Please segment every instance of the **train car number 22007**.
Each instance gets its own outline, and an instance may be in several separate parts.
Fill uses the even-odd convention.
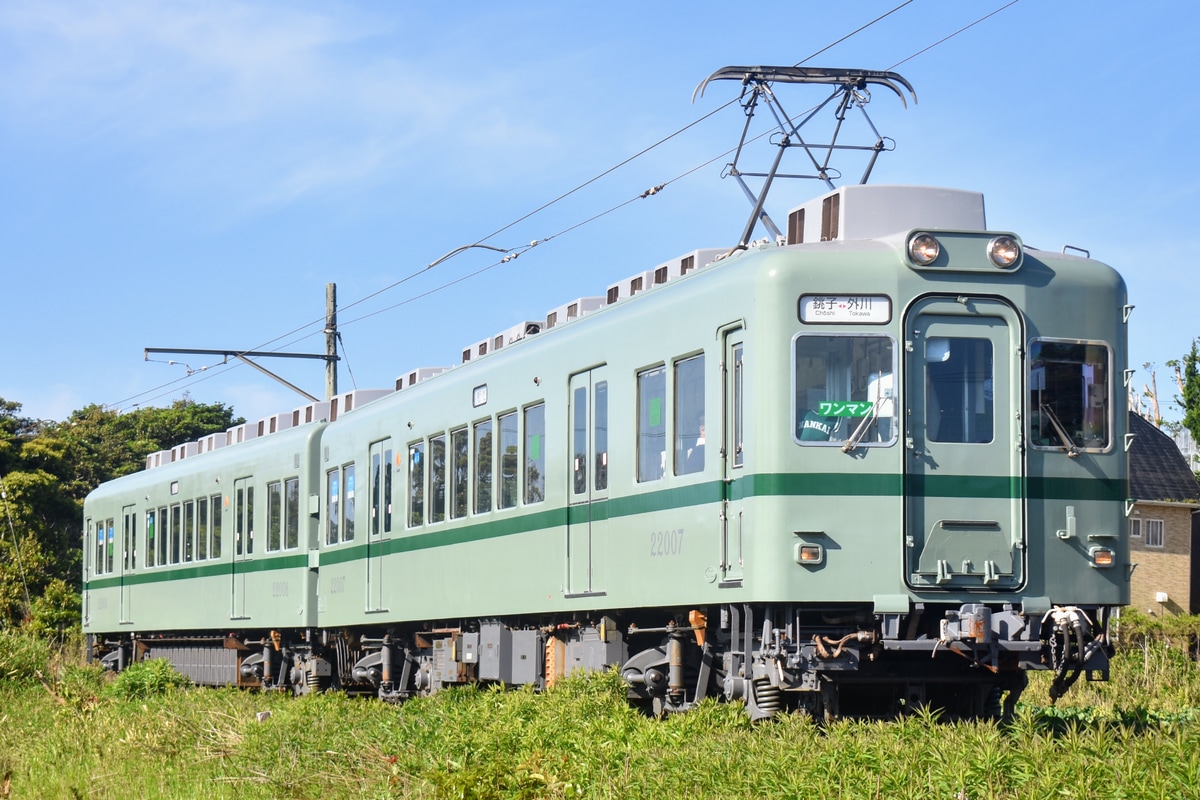
[[[674,529],[666,531],[658,531],[650,533],[650,557],[679,555],[681,553],[684,534],[684,529]]]

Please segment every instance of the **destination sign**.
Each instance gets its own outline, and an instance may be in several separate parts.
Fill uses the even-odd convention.
[[[806,294],[799,298],[799,320],[806,324],[822,323],[845,324],[849,323],[866,324],[885,324],[891,321],[891,301],[887,295],[852,295]]]

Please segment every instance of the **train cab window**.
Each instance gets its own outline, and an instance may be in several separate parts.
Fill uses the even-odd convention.
[[[802,446],[841,444],[852,438],[861,446],[882,446],[894,444],[896,438],[895,357],[894,341],[890,336],[843,334],[836,335],[798,334],[794,341],[793,381],[793,437]]]
[[[639,483],[661,479],[665,471],[666,443],[665,397],[666,393],[666,367],[660,366],[637,373],[638,406],[637,475]]]
[[[469,445],[468,431],[465,427],[451,432],[450,437],[451,450],[450,454],[451,462],[449,467],[450,489],[449,515],[452,519],[465,517],[468,509],[468,502],[467,495],[468,491],[469,469],[468,459]]]
[[[524,504],[540,503],[545,500],[545,408],[543,403],[525,408],[524,413],[525,432],[524,437],[525,448],[524,455]]]
[[[492,432],[493,424],[490,419],[474,424],[474,513],[479,514],[487,513],[491,510],[492,496]]]
[[[699,472],[704,469],[705,453],[704,356],[702,354],[675,362],[674,382],[674,428],[675,434],[674,457],[674,471],[677,476]]]
[[[500,415],[498,419],[499,437],[499,485],[498,508],[502,509],[515,507],[518,499],[518,479],[519,465],[518,452],[519,442],[517,413],[515,411]]]
[[[408,527],[419,527],[424,523],[425,511],[425,477],[424,472],[425,456],[425,446],[423,442],[418,442],[409,446],[409,455],[408,459],[409,467],[408,477],[409,497]]]
[[[925,342],[925,401],[927,434],[930,441],[957,443],[988,443],[994,440],[995,429],[993,388],[994,384],[994,363],[992,343],[987,339],[971,337],[930,337]]]
[[[1105,450],[1111,445],[1113,424],[1112,413],[1111,351],[1104,343],[1070,342],[1047,340],[1034,340],[1029,347],[1029,438],[1034,448]]]

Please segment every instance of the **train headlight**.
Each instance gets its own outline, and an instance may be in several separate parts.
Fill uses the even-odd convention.
[[[1010,269],[1021,259],[1021,248],[1019,244],[1012,236],[997,236],[990,241],[987,250],[989,258],[995,266],[1001,269]]]
[[[1115,566],[1115,552],[1111,549],[1103,547],[1094,547],[1090,549],[1090,554],[1093,566],[1102,568]]]
[[[927,266],[931,264],[939,257],[941,249],[940,244],[932,235],[925,233],[919,233],[909,239],[908,247],[909,255],[913,262],[921,266]]]

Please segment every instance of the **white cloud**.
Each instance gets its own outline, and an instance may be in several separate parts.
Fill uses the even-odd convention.
[[[427,35],[402,7],[375,14],[337,5],[302,8],[290,4],[90,3],[17,2],[0,7],[0,129],[8,127],[35,147],[73,148],[103,159],[115,150],[137,165],[137,179],[167,194],[212,193],[222,210],[279,205],[319,192],[377,180],[431,160],[419,147],[437,146],[439,154],[475,157],[480,136],[496,147],[544,148],[547,138],[522,110],[497,107],[489,83],[506,80],[502,69],[438,69],[395,53],[396,43]],[[447,171],[465,169],[449,159]],[[462,54],[446,53],[448,64]]]

